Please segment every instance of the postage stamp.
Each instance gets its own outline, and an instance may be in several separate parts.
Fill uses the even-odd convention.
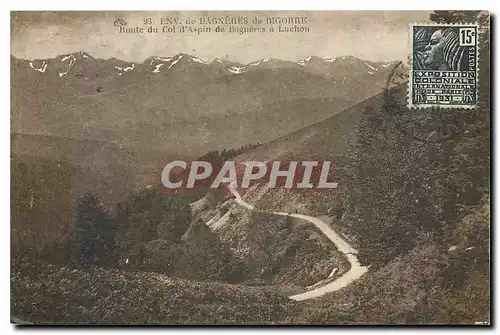
[[[411,48],[410,59],[410,79],[408,87],[409,107],[414,108],[440,107],[445,108],[473,108],[477,105],[478,63],[478,49],[477,26],[465,24],[411,24],[410,29]]]

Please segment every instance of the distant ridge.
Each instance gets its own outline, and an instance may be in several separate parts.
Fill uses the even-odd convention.
[[[152,56],[147,58],[142,62],[132,62],[118,59],[114,57],[103,59],[95,58],[88,53],[80,50],[79,52],[60,55],[52,58],[27,60],[17,58],[11,54],[11,61],[25,61],[33,71],[40,73],[55,74],[62,77],[68,74],[78,63],[99,64],[104,67],[107,63],[110,68],[114,68],[116,75],[121,76],[126,72],[140,72],[163,73],[182,63],[189,63],[193,65],[222,69],[229,74],[240,74],[246,72],[264,68],[301,68],[305,71],[323,75],[328,77],[332,75],[336,69],[356,64],[360,66],[364,66],[367,73],[372,75],[376,72],[395,64],[397,61],[387,62],[376,62],[364,60],[351,56],[344,56],[332,58],[323,58],[315,56],[309,56],[296,62],[271,58],[266,58],[250,62],[247,64],[216,58],[211,61],[204,60],[195,56],[183,53],[179,53],[173,56]]]

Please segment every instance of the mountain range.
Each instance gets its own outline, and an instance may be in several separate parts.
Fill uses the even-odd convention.
[[[350,56],[327,59],[312,56],[295,63],[271,58],[259,60],[245,65],[218,59],[208,62],[191,55],[179,54],[168,57],[152,56],[140,64],[114,59],[98,59],[83,51],[42,60],[25,60],[11,56],[11,125],[13,153],[69,162],[91,173],[94,184],[101,188],[100,179],[126,174],[132,175],[111,183],[120,188],[126,184],[141,185],[157,178],[160,161],[174,157],[197,157],[209,151],[236,148],[249,143],[265,143],[323,120],[398,83],[406,80],[408,70],[398,62],[381,63],[366,61]]]
[[[175,67],[183,67],[189,64],[209,69],[220,70],[225,73],[239,74],[265,68],[295,68],[327,77],[343,77],[353,72],[342,72],[342,70],[352,70],[355,66],[357,71],[364,72],[373,75],[382,69],[390,67],[395,62],[378,62],[364,61],[352,56],[347,56],[332,58],[322,58],[314,56],[310,56],[297,62],[288,61],[272,58],[265,58],[245,64],[217,58],[209,62],[194,56],[182,53],[170,57],[150,56],[141,63],[124,61],[116,58],[98,59],[85,52],[81,51],[74,53],[61,55],[50,59],[25,60],[32,70],[44,74],[61,77],[74,76],[88,80],[100,76],[113,75],[130,77],[132,73],[150,73],[166,74]],[[23,61],[13,56],[11,58],[12,62]]]
[[[112,58],[104,60],[95,58],[84,51],[44,60],[22,60],[11,56],[12,131],[18,133],[53,135],[78,139],[82,138],[116,142],[133,147],[147,146],[170,151],[186,152],[196,155],[211,149],[234,147],[251,142],[265,142],[323,119],[379,92],[384,88],[388,77],[398,62],[380,63],[364,61],[351,56],[328,59],[309,57],[296,63],[274,59],[264,59],[245,65],[217,59],[209,63],[193,56],[180,54],[170,57],[149,57],[142,63],[132,63]],[[192,137],[196,132],[203,140],[193,144]],[[406,79],[402,73],[399,80]]]

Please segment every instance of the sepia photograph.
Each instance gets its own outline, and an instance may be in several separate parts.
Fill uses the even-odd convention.
[[[372,325],[491,325],[490,247],[491,117],[490,13],[486,10],[384,11],[10,11],[10,323],[17,325]]]

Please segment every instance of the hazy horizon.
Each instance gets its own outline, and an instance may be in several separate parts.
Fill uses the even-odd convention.
[[[325,58],[332,58],[350,55],[361,59],[382,62],[397,60],[407,61],[409,50],[408,27],[410,23],[428,21],[429,11],[358,11],[268,12],[249,11],[215,12],[206,11],[200,12],[177,11],[165,12],[131,12],[11,12],[11,54],[17,58],[26,59],[46,59],[65,54],[83,51],[96,58],[106,59],[113,58],[140,63],[150,56],[170,56],[180,53],[186,53],[208,61],[219,58],[244,64],[264,58],[274,58],[295,62],[310,56]],[[129,23],[129,27],[140,26],[144,17],[150,17],[157,22],[166,15],[181,17],[184,21],[185,17],[242,16],[255,17],[280,16],[307,16],[310,33],[210,33],[202,35],[182,34],[119,34],[113,23],[118,18],[123,18]]]
[[[18,57],[12,54],[10,54],[18,59],[33,61],[40,61],[55,58],[59,56],[62,56],[71,54],[75,54],[79,52],[84,52],[86,53],[95,59],[108,60],[112,59],[116,59],[127,62],[139,64],[143,63],[147,58],[152,57],[170,57],[174,56],[178,54],[184,54],[199,58],[206,62],[210,63],[217,59],[224,59],[221,57],[216,57],[212,59],[205,59],[201,57],[196,56],[195,54],[191,54],[183,52],[179,52],[175,54],[163,55],[152,55],[148,56],[142,60],[137,61],[133,61],[119,58],[113,56],[104,58],[105,57],[98,57],[87,51],[83,50],[72,51],[74,52],[65,53],[49,57],[41,58],[26,58]],[[235,60],[231,60],[231,62],[239,63],[243,65],[248,65],[252,63],[266,58],[255,59],[249,62],[242,62]],[[342,55],[340,56],[330,58],[337,58],[348,57],[352,56],[364,61],[378,62],[369,59],[365,59],[361,58],[351,55]],[[324,59],[330,59],[327,57],[321,57],[314,55],[310,55],[305,58],[310,56],[319,58]],[[296,62],[296,60],[285,59],[280,59],[278,60],[285,61]],[[387,62],[396,61],[398,60],[394,59],[389,61],[377,61],[382,63]],[[266,57],[269,59],[278,59],[274,57]],[[303,57],[302,59],[297,60],[298,61],[304,59]]]

